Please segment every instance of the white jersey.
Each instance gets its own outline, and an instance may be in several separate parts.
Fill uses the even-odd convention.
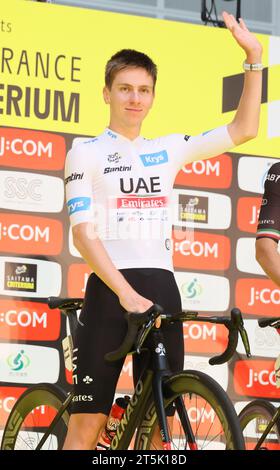
[[[173,210],[179,209],[172,207],[172,188],[177,174],[182,166],[196,160],[218,155],[234,147],[226,126],[224,126],[194,137],[181,134],[173,134],[149,140],[139,136],[133,141],[107,128],[100,136],[76,144],[67,154],[65,169],[66,198],[71,226],[86,222],[94,222],[94,228],[117,269],[146,267],[167,269],[173,271],[171,243]]]

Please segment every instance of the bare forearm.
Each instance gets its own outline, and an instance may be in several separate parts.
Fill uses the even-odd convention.
[[[78,250],[86,262],[103,282],[118,296],[120,303],[125,310],[129,312],[143,312],[150,308],[153,304],[153,302],[139,294],[127,281],[120,271],[115,266],[108,254],[102,242],[94,231],[94,225],[89,223],[83,223],[73,228],[73,238],[75,246]],[[160,326],[160,320],[157,320],[156,326]]]
[[[96,236],[93,238],[89,238],[83,234],[79,236],[74,236],[74,244],[86,262],[102,281],[118,296],[125,292],[134,290],[126,280],[119,270],[117,270],[100,239]]]
[[[270,279],[277,284],[280,288],[280,256],[277,250],[277,244],[273,240],[269,239],[259,239],[256,243],[256,259]]]
[[[259,125],[262,90],[262,72],[260,71],[250,72],[248,70],[245,74],[244,85],[242,94],[236,114],[233,121],[228,125],[229,132],[232,136],[234,143],[238,145],[257,136]]]

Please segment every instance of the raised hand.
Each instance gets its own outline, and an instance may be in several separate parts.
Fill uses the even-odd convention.
[[[256,62],[261,61],[262,50],[262,46],[256,37],[248,29],[245,23],[241,17],[238,23],[233,15],[226,12],[223,12],[222,14],[226,27],[231,31],[232,35],[241,48],[246,52],[248,59]]]

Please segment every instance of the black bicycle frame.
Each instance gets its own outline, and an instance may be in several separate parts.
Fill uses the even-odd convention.
[[[150,353],[149,363],[143,372],[137,383],[132,396],[111,443],[110,450],[127,450],[135,431],[139,424],[143,421],[148,404],[154,402],[163,442],[170,442],[170,438],[167,424],[167,420],[164,407],[164,380],[172,375],[168,363],[165,350],[163,335],[160,329],[154,328],[147,339],[147,345],[144,349],[148,349]],[[189,443],[195,442],[188,416],[182,399],[179,396],[174,403],[182,424]],[[36,450],[40,450],[48,438],[66,410],[71,403],[73,396],[73,391],[68,396],[36,448]],[[150,420],[154,414],[152,412]]]
[[[170,438],[169,434],[164,406],[163,385],[163,379],[172,376],[168,363],[165,350],[162,330],[153,328],[148,339],[148,348],[150,352],[150,359],[149,364],[142,374],[135,388],[134,394],[131,399],[111,443],[110,450],[127,450],[134,434],[135,430],[143,420],[149,402],[153,399],[160,428],[163,442],[170,442]],[[184,415],[184,421],[183,425],[186,433],[189,437],[190,441],[194,439],[188,418],[183,412],[184,408],[181,401],[176,401],[176,409],[178,405],[180,415]],[[148,419],[152,419],[152,414]],[[146,422],[150,425],[152,423]]]

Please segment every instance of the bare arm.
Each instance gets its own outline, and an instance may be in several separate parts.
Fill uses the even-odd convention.
[[[238,145],[256,137],[258,132],[261,105],[262,87],[262,71],[246,71],[245,75],[243,91],[234,119],[228,126],[229,133],[234,143]],[[246,62],[251,64],[262,62],[262,45],[257,39],[247,28],[242,18],[239,24],[233,16],[224,12],[223,17],[227,28],[231,31],[232,35],[241,48],[246,52]]]
[[[280,256],[278,252],[278,244],[270,238],[261,238],[256,240],[256,259],[270,279],[274,282],[280,287]]]
[[[128,311],[139,312],[143,312],[149,308],[153,303],[149,300],[143,297],[136,292],[126,280],[120,271],[116,269],[103,244],[94,231],[94,224],[92,223],[86,222],[78,224],[73,227],[73,241],[75,246],[86,262],[103,282],[119,297],[120,304]]]
[[[228,126],[228,131],[233,141],[237,146],[256,137],[258,132],[261,100],[262,76],[262,71],[250,72],[246,71],[245,74],[244,87],[237,111],[233,121]],[[258,60],[252,60],[248,63],[256,63]]]

